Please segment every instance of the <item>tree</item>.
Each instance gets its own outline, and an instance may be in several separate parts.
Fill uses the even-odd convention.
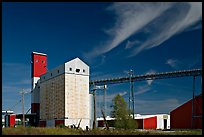
[[[114,126],[117,128],[132,129],[136,128],[137,126],[137,124],[135,120],[133,120],[133,118],[129,116],[129,111],[131,110],[128,110],[127,105],[127,104],[122,96],[118,94],[118,95],[115,96],[113,100],[113,111],[111,112],[111,116],[115,118]]]

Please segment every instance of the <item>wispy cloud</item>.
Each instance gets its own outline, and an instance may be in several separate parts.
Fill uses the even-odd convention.
[[[167,59],[165,63],[166,64],[173,68],[174,69],[179,69],[188,68],[192,65],[187,63],[188,62],[184,63],[183,59],[182,61],[177,59]]]
[[[27,89],[31,87],[30,66],[25,64],[17,63],[3,63],[2,66],[2,71],[3,75],[2,80],[3,78],[2,84],[3,82],[2,87],[4,93],[4,90],[8,92],[9,91],[16,91],[22,88],[26,88]]]
[[[152,88],[147,85],[143,86],[139,86],[137,90],[137,93],[136,91],[134,95],[138,95],[143,94],[146,92],[152,90],[150,89]]]
[[[133,41],[128,40],[126,44],[125,49],[127,49],[131,48],[135,45],[137,44],[141,44],[141,42],[137,40]]]
[[[95,63],[97,65],[93,65],[92,68],[96,68],[101,66],[102,65],[106,62],[106,56],[105,55],[101,55],[101,58],[99,62]]]
[[[2,103],[3,109],[7,109],[13,106],[18,100],[21,96],[22,95],[18,93],[23,90],[22,89],[23,87],[24,91],[30,92],[31,88],[31,79],[30,75],[31,75],[30,69],[30,65],[18,63],[2,63]],[[25,99],[25,109],[28,107],[30,107],[30,94],[26,94]],[[21,104],[19,104],[14,108],[14,112],[19,112],[20,109],[21,111]]]
[[[110,94],[107,96],[106,97],[106,101],[108,102],[112,102],[112,99],[118,94],[122,96],[123,96],[127,94],[127,91],[121,91],[119,92],[114,94]],[[103,94],[101,95],[102,94],[98,95],[97,96],[97,102],[103,102]]]
[[[122,95],[120,96],[124,96],[128,93],[126,91],[122,91],[114,94],[110,94],[105,97],[105,99],[106,103],[105,101],[106,107],[106,112],[110,113],[111,110],[112,112],[112,108],[110,106],[112,105],[112,101],[114,97],[118,94]],[[101,111],[101,110],[103,106],[104,101],[103,103],[104,95],[103,94],[101,95],[102,94],[96,96],[97,104],[98,104],[97,107],[97,112],[96,112],[98,116],[102,116]]]
[[[180,105],[181,105],[178,100],[173,98],[168,98],[170,99],[160,100],[138,100],[140,99],[135,100],[135,105],[136,113],[145,114],[149,114],[164,113],[168,113]],[[159,108],[158,106],[159,104]]]
[[[99,72],[93,72],[92,74],[91,72],[91,76],[90,80],[94,80],[101,79],[99,80],[104,79],[114,78],[128,76],[124,74],[126,73],[114,72],[107,73]]]
[[[168,99],[158,100],[147,100],[135,99],[135,113],[144,114],[154,114],[165,113],[169,113],[176,108],[182,104],[176,99],[174,98],[166,98]],[[110,115],[110,113],[113,109],[112,107],[107,105],[106,110],[106,115]],[[97,111],[97,116],[102,116],[101,111],[98,106]],[[159,108],[158,106],[159,104]]]
[[[184,31],[185,30],[195,24],[202,19],[202,2],[182,2],[177,3],[173,2],[151,2],[146,3],[140,2],[135,3],[128,2],[130,3],[122,3],[116,2],[112,6],[108,7],[108,11],[113,11],[116,15],[114,24],[112,28],[105,30],[110,36],[110,38],[100,46],[97,47],[87,54],[90,57],[94,57],[106,53],[110,51],[119,45],[126,40],[131,36],[137,33],[143,32],[147,34],[146,36],[147,38],[141,42],[142,44],[135,46],[130,43],[126,45],[126,49],[131,49],[129,57],[135,56],[136,55],[144,50],[150,49],[158,46],[173,36]],[[134,40],[138,42],[138,39]]]
[[[167,64],[173,68],[175,69],[176,68],[177,70],[178,66],[178,60],[174,59],[169,59],[166,61],[166,65]]]

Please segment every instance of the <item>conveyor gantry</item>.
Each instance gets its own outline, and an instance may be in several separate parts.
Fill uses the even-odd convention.
[[[139,75],[134,76],[134,75],[131,77],[132,81],[137,81],[150,80],[161,79],[172,78],[179,77],[194,76],[198,76],[202,75],[202,69],[193,69],[191,70],[184,70],[169,72],[164,72],[151,74]],[[128,82],[130,81],[130,77],[119,77],[117,78],[111,78],[99,80],[93,80],[88,83],[91,85],[95,84],[97,85],[114,84],[119,83]]]

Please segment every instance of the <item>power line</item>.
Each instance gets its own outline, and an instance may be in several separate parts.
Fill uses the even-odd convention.
[[[16,104],[15,104],[11,107],[6,110],[11,110],[15,108],[22,100],[21,98],[20,100],[18,100]]]

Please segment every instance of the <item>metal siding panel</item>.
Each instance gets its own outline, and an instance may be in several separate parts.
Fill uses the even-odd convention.
[[[155,117],[145,118],[144,121],[144,126],[143,124],[144,128],[145,129],[156,129],[157,127],[157,116],[153,116]]]
[[[32,103],[31,106],[31,113],[35,113],[39,114],[40,108],[40,103]]]
[[[191,128],[192,118],[192,100],[191,100],[187,102],[170,112],[171,119],[170,120],[170,127],[173,128],[189,128],[187,129]],[[194,107],[195,105],[195,115],[199,115],[201,114],[202,116],[202,94],[196,97],[195,98],[196,101],[193,103],[195,103]],[[201,128],[202,130],[202,119],[195,121],[194,126],[195,124],[195,128]],[[199,106],[201,107],[198,107]]]
[[[104,121],[103,120],[99,120],[98,123],[98,127],[104,127]]]
[[[15,121],[16,115],[13,115],[13,114],[9,116],[10,118],[10,127],[14,127],[15,123]]]
[[[46,123],[46,127],[55,127],[55,120],[51,119],[53,120],[47,120]]]
[[[164,129],[164,122],[163,115],[157,115],[157,129]]]
[[[170,119],[167,119],[167,129],[168,129],[172,128],[170,126]]]
[[[32,70],[33,68],[32,73],[32,77],[39,77],[43,74],[46,73],[47,69],[47,56],[34,53],[32,53]]]
[[[39,123],[40,127],[46,127],[46,121],[40,121],[40,125]]]
[[[64,124],[64,120],[55,120],[55,126],[57,126],[61,124],[65,125]]]

